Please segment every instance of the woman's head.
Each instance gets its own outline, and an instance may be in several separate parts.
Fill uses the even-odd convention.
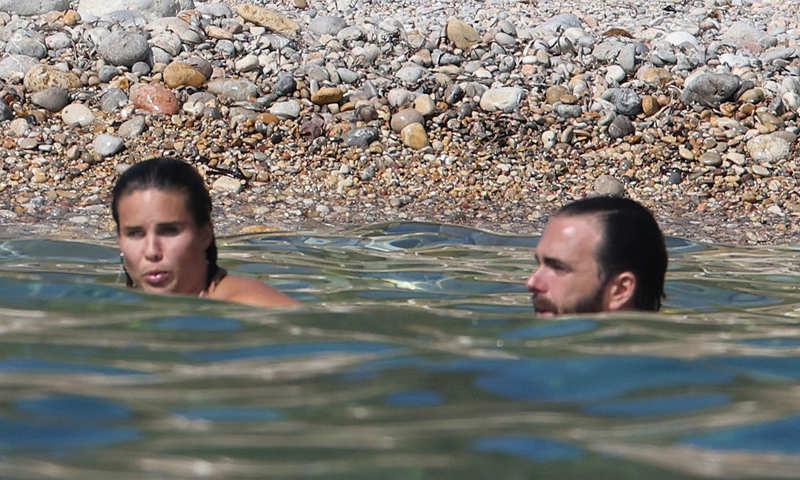
[[[140,213],[137,205],[124,204],[122,209],[120,204],[127,199],[142,201],[141,193],[150,190],[176,198],[182,198],[185,211],[193,224],[195,231],[207,231],[211,237],[205,252],[205,259],[207,263],[205,283],[206,287],[217,271],[217,250],[211,224],[211,199],[203,179],[193,167],[185,162],[169,158],[153,158],[133,165],[120,176],[112,192],[112,213],[122,249],[128,230],[120,231],[123,225],[129,223],[130,219],[122,218],[123,212]],[[145,208],[159,208],[160,203],[154,203]],[[129,286],[134,283],[129,274],[127,276]],[[140,228],[141,224],[134,227]],[[163,199],[164,195],[158,197]]]

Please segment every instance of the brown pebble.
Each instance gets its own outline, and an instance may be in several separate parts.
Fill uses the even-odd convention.
[[[138,86],[134,91],[131,99],[135,107],[158,114],[167,114],[169,115],[177,113],[179,108],[178,101],[173,92],[162,86],[157,84],[147,84]]]

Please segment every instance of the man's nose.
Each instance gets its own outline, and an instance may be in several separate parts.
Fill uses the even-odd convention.
[[[539,274],[539,268],[535,268],[530,274],[526,281],[526,286],[529,291],[534,292],[542,292],[542,287],[541,282]]]

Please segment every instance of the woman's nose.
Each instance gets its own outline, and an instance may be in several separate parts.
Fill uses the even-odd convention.
[[[162,252],[159,239],[156,235],[148,235],[146,241],[146,246],[145,255],[148,260],[152,261],[156,261],[161,259]]]

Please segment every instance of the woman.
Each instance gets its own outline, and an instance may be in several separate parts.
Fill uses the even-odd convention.
[[[117,236],[128,286],[155,293],[185,294],[262,306],[279,306],[296,305],[297,301],[256,279],[231,275],[217,265],[217,250],[211,218],[211,200],[202,178],[194,168],[185,162],[168,158],[155,158],[133,165],[120,176],[112,192],[112,214],[116,224]]]

